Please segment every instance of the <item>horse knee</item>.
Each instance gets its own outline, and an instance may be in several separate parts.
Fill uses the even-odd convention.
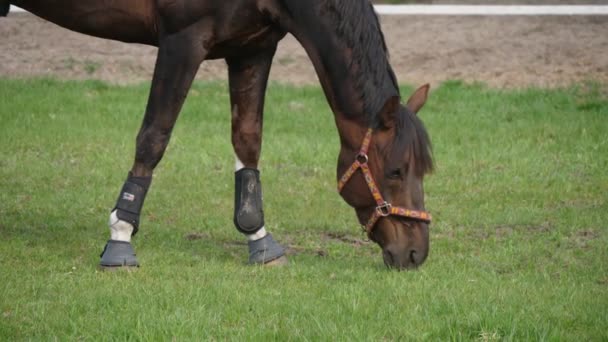
[[[138,135],[136,145],[136,162],[139,162],[151,169],[155,168],[162,158],[170,139],[170,133],[154,129],[148,129],[143,131]]]

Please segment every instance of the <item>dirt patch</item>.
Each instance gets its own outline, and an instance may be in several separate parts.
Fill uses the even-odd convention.
[[[322,239],[326,241],[334,241],[347,244],[357,248],[366,245],[370,245],[371,241],[353,237],[349,235],[342,233],[336,233],[330,232],[322,234]]]
[[[539,234],[544,234],[552,231],[554,229],[549,222],[545,222],[535,225],[526,225],[522,224],[518,225],[499,225],[492,228],[467,228],[461,227],[456,230],[464,231],[466,236],[469,236],[477,240],[486,240],[491,239],[499,241],[507,239],[511,237],[515,234],[518,234],[528,236]],[[456,238],[454,231],[448,231],[433,235],[434,237],[441,238],[452,239]]]
[[[567,247],[581,249],[587,249],[592,242],[600,237],[600,235],[598,231],[591,229],[583,229],[577,231],[571,235],[568,239]]]
[[[429,82],[434,86],[447,79],[460,79],[470,82],[483,82],[495,87],[524,87],[531,86],[554,87],[591,80],[608,84],[608,17],[594,16],[546,17],[402,16],[382,16],[381,21],[391,55],[391,63],[401,82],[416,85]],[[119,84],[147,81],[151,79],[156,53],[155,48],[94,38],[69,31],[25,13],[12,13],[8,18],[0,18],[0,77],[14,78],[48,76],[66,79],[98,79]],[[316,74],[304,51],[293,37],[288,36],[280,43],[271,74],[271,80],[295,85],[318,84]],[[225,80],[227,72],[224,61],[205,61],[196,77],[207,80]]]
[[[199,240],[204,239],[209,239],[210,237],[211,236],[207,233],[193,232],[185,235],[184,238],[185,239],[189,241]]]
[[[548,232],[552,230],[551,226],[549,222],[544,222],[538,225],[503,225],[495,227],[495,235],[498,239],[507,237],[511,235],[516,231],[528,234],[535,234],[544,233]]]

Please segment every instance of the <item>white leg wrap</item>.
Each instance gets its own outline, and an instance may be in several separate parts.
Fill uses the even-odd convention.
[[[266,236],[267,234],[267,230],[266,232],[265,227],[263,227],[260,229],[255,233],[250,235],[246,235],[249,241],[255,241],[260,239]]]
[[[111,233],[111,239],[113,240],[129,242],[131,241],[131,236],[134,229],[133,225],[127,222],[120,220],[117,216],[115,209],[110,215],[109,221],[109,225]]]
[[[241,160],[235,154],[235,172],[236,172],[244,168],[245,167]]]

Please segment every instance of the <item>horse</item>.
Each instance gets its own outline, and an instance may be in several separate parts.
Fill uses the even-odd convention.
[[[265,227],[259,166],[261,149],[264,100],[270,69],[279,40],[291,33],[306,50],[334,116],[340,143],[337,165],[338,191],[347,204],[353,208],[368,237],[381,247],[384,264],[391,269],[415,269],[425,261],[429,252],[429,227],[432,216],[425,210],[423,179],[433,168],[432,150],[429,135],[417,114],[427,100],[430,85],[421,86],[403,104],[378,17],[368,0],[142,0],[123,1],[77,0],[7,0],[10,4],[18,6],[44,19],[71,30],[97,37],[156,46],[158,50],[149,96],[141,127],[137,135],[134,160],[109,219],[110,236],[100,257],[100,266],[109,269],[139,267],[131,240],[139,228],[140,213],[156,167],[162,159],[177,118],[201,63],[208,59],[223,59],[227,62],[232,122],[232,143],[235,155],[235,192],[234,223],[237,230],[247,237],[249,252],[249,264],[286,264],[285,248],[275,240]]]

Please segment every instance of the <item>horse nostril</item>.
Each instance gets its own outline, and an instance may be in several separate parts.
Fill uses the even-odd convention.
[[[396,246],[389,246],[383,250],[383,257],[385,265],[390,268],[407,269],[412,269],[416,268],[421,265],[424,261],[425,257],[424,253],[417,249],[413,248],[399,248]]]
[[[411,249],[409,257],[411,262],[415,267],[417,267],[424,263],[424,262],[426,258],[426,253],[420,251],[415,249]]]

